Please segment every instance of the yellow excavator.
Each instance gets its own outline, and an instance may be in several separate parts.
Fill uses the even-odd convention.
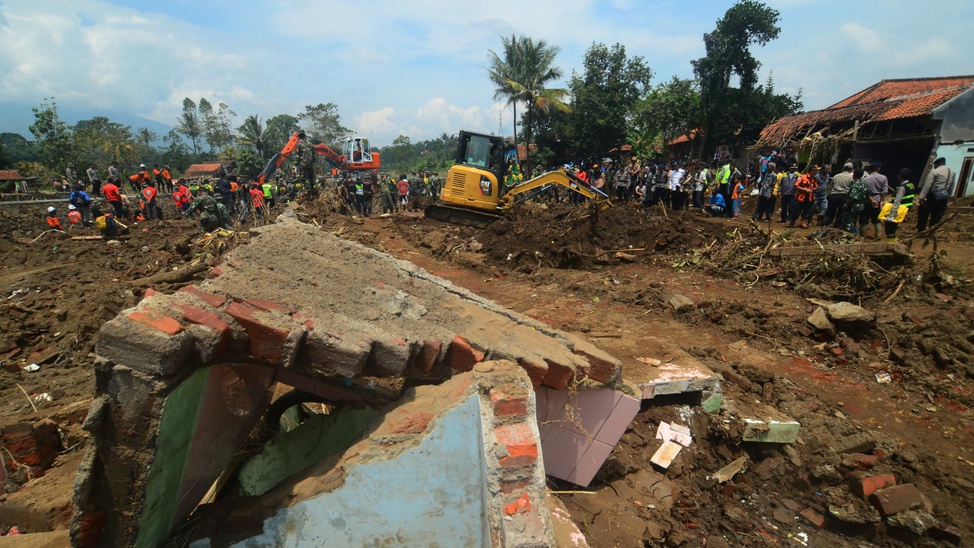
[[[425,210],[425,217],[452,223],[484,228],[492,222],[502,217],[504,212],[517,204],[548,192],[560,186],[591,200],[608,204],[608,195],[565,170],[550,171],[505,189],[503,184],[507,170],[504,154],[504,143],[502,137],[466,131],[460,131],[455,163],[450,169],[440,195],[440,203],[428,206]]]

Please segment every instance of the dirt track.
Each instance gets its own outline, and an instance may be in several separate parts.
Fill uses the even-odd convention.
[[[304,204],[302,217],[331,231],[411,261],[478,294],[563,330],[580,333],[626,362],[643,356],[675,360],[689,354],[724,375],[728,397],[763,399],[802,422],[801,441],[792,448],[767,450],[739,445],[718,418],[691,411],[678,400],[644,410],[587,494],[561,495],[592,546],[657,545],[785,544],[806,537],[809,545],[891,544],[909,535],[875,520],[865,504],[848,493],[849,476],[859,465],[831,448],[857,433],[868,433],[879,459],[869,473],[893,473],[899,483],[914,482],[932,504],[937,526],[957,529],[967,544],[974,536],[974,486],[969,479],[974,471],[972,295],[957,267],[972,268],[974,251],[963,238],[973,223],[969,213],[954,220],[949,243],[939,242],[954,280],[905,285],[889,305],[886,291],[862,302],[879,313],[876,325],[827,338],[815,333],[804,320],[815,308],[783,279],[748,285],[684,261],[694,247],[722,245],[747,223],[616,208],[593,223],[585,209],[535,211],[480,231],[425,220],[417,213],[389,218],[349,219],[316,204]],[[0,356],[5,366],[0,394],[0,427],[39,417],[51,417],[63,428],[62,447],[70,450],[54,466],[67,466],[84,438],[77,419],[65,410],[94,393],[89,354],[99,325],[142,297],[131,281],[211,257],[239,243],[235,236],[194,245],[198,232],[193,221],[166,221],[141,225],[120,245],[51,235],[29,244],[41,231],[41,218],[0,208],[0,290],[4,299],[0,323]],[[687,421],[697,440],[664,475],[647,464],[658,443],[653,437],[658,420]],[[718,468],[744,454],[750,462],[745,472],[726,485],[707,479]],[[17,383],[29,394],[49,393],[54,403],[34,413]],[[6,523],[34,531],[62,527],[56,516],[45,523]],[[829,516],[829,528],[821,531],[800,514]],[[691,298],[694,304],[676,311],[669,303],[677,294]],[[46,358],[37,373],[16,370],[34,359]],[[25,479],[20,471],[6,484],[13,490]],[[876,373],[890,372],[892,383],[878,384]],[[552,484],[552,490],[575,490],[573,486]],[[849,506],[846,515],[834,509]]]

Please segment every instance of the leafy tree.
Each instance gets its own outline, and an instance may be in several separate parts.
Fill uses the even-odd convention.
[[[267,159],[267,143],[265,140],[265,128],[258,115],[251,115],[246,118],[241,126],[237,128],[238,135],[237,141],[240,146],[252,148],[260,159]]]
[[[267,119],[264,135],[264,140],[267,145],[267,154],[271,155],[281,150],[295,132],[300,128],[298,118],[294,116],[286,114],[281,114]]]
[[[68,162],[67,157],[70,151],[72,143],[71,127],[60,119],[57,112],[57,105],[53,98],[46,98],[39,108],[32,108],[36,121],[28,127],[34,136],[40,150],[42,162],[56,173],[62,173]]]
[[[528,37],[501,38],[504,47],[503,58],[493,51],[489,51],[489,62],[488,77],[496,85],[495,98],[506,98],[514,107],[515,126],[514,130],[515,144],[517,143],[516,120],[516,102],[523,101],[526,105],[523,122],[525,142],[529,151],[534,132],[542,117],[550,112],[552,108],[565,112],[572,110],[565,102],[567,90],[560,88],[548,88],[547,85],[561,78],[562,72],[552,64],[560,48],[546,44],[545,40],[534,41]],[[530,156],[526,162],[526,170],[530,171]]]
[[[4,132],[0,134],[0,147],[3,151],[4,160],[0,161],[0,168],[8,169],[18,162],[37,162],[40,158],[40,152],[37,147],[20,134]]]
[[[151,143],[155,141],[158,137],[157,133],[146,127],[140,127],[137,132],[139,142],[143,145],[145,158],[149,158],[151,154]]]
[[[352,134],[351,130],[341,125],[340,116],[337,111],[337,106],[333,103],[320,103],[314,106],[306,106],[304,112],[298,115],[298,119],[300,120],[309,136],[333,147]]]
[[[626,131],[632,120],[636,103],[648,90],[653,73],[640,56],[629,58],[623,45],[615,44],[610,48],[598,42],[585,53],[583,74],[574,73],[570,83],[573,99],[573,113],[570,124],[573,139],[581,156],[600,157],[609,150],[624,145],[626,140]]]
[[[163,139],[167,146],[162,153],[162,162],[173,170],[173,175],[185,171],[192,163],[191,152],[187,144],[184,142],[180,133],[177,129],[172,129]]]
[[[775,117],[790,113],[801,106],[800,96],[776,96],[772,86],[757,86],[757,73],[761,65],[750,51],[751,45],[764,45],[779,36],[779,12],[756,0],[738,0],[717,23],[714,32],[704,34],[705,57],[693,61],[694,71],[700,82],[704,132],[700,151],[710,153],[717,144],[737,145],[752,142],[758,131]],[[770,100],[776,116],[768,118],[771,112],[759,103]],[[732,87],[735,77],[738,87]]]
[[[689,133],[701,125],[701,100],[697,81],[692,79],[682,79],[674,76],[669,82],[659,84],[644,98],[637,103],[635,118],[630,138],[639,155],[645,156],[652,152],[652,142],[659,137],[665,143],[675,138]]]
[[[196,103],[187,97],[183,101],[183,111],[178,120],[177,119],[176,129],[191,141],[193,154],[199,156],[201,140],[204,134],[204,126],[197,111]]]
[[[130,126],[110,121],[107,117],[100,116],[87,120],[78,121],[74,129],[74,147],[72,153],[72,158],[78,168],[93,163],[103,168],[112,161],[119,161],[120,163],[135,162],[139,156],[137,143],[131,132]]]
[[[234,153],[226,159],[233,159],[237,164],[237,168],[240,173],[251,178],[256,178],[261,172],[265,166],[265,159],[258,155],[255,149],[250,146],[238,146],[234,148]]]

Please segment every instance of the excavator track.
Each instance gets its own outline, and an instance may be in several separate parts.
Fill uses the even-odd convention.
[[[503,218],[503,214],[475,210],[441,204],[431,204],[425,208],[424,213],[426,218],[483,229],[496,220]]]

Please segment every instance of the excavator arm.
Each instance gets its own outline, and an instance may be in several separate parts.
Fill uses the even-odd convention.
[[[553,185],[564,187],[591,200],[600,201],[608,198],[607,194],[574,175],[562,170],[548,172],[524,182],[509,189],[499,201],[499,208],[508,209],[519,203],[529,200],[546,191]]]
[[[271,177],[290,156],[294,151],[299,140],[298,132],[294,132],[292,136],[279,153],[275,154],[269,161],[257,179],[258,184],[263,185],[267,178]]]
[[[323,156],[328,163],[339,170],[356,171],[378,171],[380,160],[378,152],[372,152],[368,154],[368,161],[359,160],[358,158],[346,157],[340,154],[327,145],[321,143],[312,145],[315,155]],[[283,163],[291,157],[297,147],[299,139],[299,133],[295,132],[280,152],[273,156],[258,177],[257,182],[261,185],[279,169]]]

